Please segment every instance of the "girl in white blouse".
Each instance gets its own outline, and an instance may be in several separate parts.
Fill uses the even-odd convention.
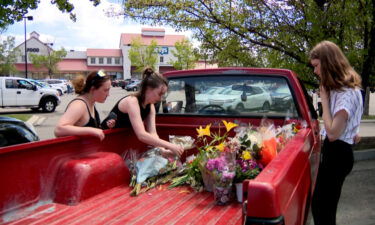
[[[358,135],[360,122],[363,111],[363,107],[361,91],[361,78],[353,69],[345,56],[337,45],[329,41],[324,41],[317,44],[310,52],[310,62],[314,68],[314,73],[320,78],[320,95],[322,104],[323,112],[322,118],[324,122],[324,128],[321,135],[325,136],[322,151],[322,155],[312,203],[312,209],[315,225],[335,225],[337,207],[341,192],[342,186],[346,177],[352,169],[354,161],[352,148],[352,144],[358,140]]]

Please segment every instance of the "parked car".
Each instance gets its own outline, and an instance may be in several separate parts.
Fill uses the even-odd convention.
[[[271,108],[276,111],[281,111],[296,110],[294,104],[293,100],[293,96],[291,94],[290,90],[288,86],[281,86],[277,88],[272,90],[270,94],[271,94],[272,102],[272,106]]]
[[[10,117],[0,117],[0,147],[3,147],[18,144],[30,142],[39,140],[39,138],[33,126],[29,124],[18,119],[17,119]]]
[[[246,110],[251,110],[260,109],[266,111],[270,110],[270,107],[272,102],[270,94],[261,87],[253,85],[248,85],[238,84],[236,85],[232,85],[231,88],[227,88],[224,92],[220,93],[221,94],[212,95],[209,100],[209,104],[222,107],[225,110],[231,110],[229,109],[235,110],[241,113]]]
[[[51,89],[56,91],[56,95],[60,96],[61,95],[60,92],[61,91],[59,91],[55,88],[53,87],[49,84],[45,82],[37,80],[32,79],[28,79],[29,81],[38,87],[43,88]]]
[[[137,91],[141,82],[140,80],[131,80],[133,81],[129,81],[131,82],[127,84],[125,88],[126,91]]]
[[[198,94],[197,93],[195,97],[196,105],[197,109],[199,109],[206,106],[210,104],[209,102],[209,98],[213,96],[211,95],[217,94],[221,94],[219,93],[225,90],[225,88],[223,87],[211,87],[207,89]]]
[[[46,80],[41,80],[49,84],[58,91],[59,91],[60,95],[64,95],[62,94],[67,93],[68,88],[67,87],[67,83],[66,85],[65,81],[57,79],[44,79]]]

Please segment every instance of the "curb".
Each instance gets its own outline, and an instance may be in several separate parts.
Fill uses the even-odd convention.
[[[371,160],[375,159],[375,149],[370,149],[366,150],[360,150],[354,151],[354,161],[356,161]]]

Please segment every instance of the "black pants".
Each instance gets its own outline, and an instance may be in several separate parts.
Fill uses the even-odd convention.
[[[354,161],[352,146],[345,142],[338,140],[331,142],[330,143],[327,137],[324,141],[322,152],[322,159],[320,165],[312,202],[312,211],[315,225],[336,225],[336,213],[342,187],[345,179],[352,169]]]

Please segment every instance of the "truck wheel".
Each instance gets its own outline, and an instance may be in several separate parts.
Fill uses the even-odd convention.
[[[56,101],[55,100],[51,98],[48,98],[44,100],[42,104],[42,108],[43,112],[47,112],[50,113],[54,112],[57,105]]]

